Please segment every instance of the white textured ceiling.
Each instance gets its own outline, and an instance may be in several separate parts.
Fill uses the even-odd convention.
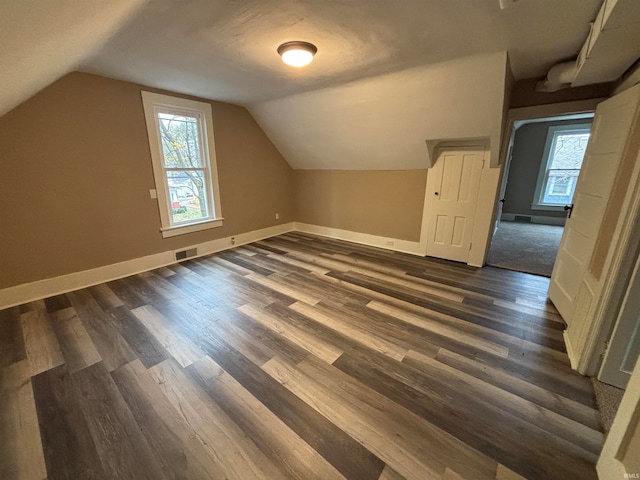
[[[551,64],[575,55],[588,35],[590,21],[594,19],[601,0],[522,0],[503,10],[496,0],[150,0],[132,21],[120,31],[92,58],[83,63],[82,70],[185,93],[247,105],[300,92],[337,85],[361,78],[483,53],[508,51],[516,79],[543,75]],[[276,53],[277,45],[290,40],[306,40],[318,46],[317,58],[308,68],[296,70],[284,65]]]
[[[506,50],[516,79],[543,76],[550,65],[575,56],[583,43],[602,0],[520,0],[501,10],[499,0],[9,0],[0,2],[0,115],[71,70],[80,70],[174,91],[248,106],[289,163],[296,168],[388,169],[399,168],[424,168],[425,140],[444,138],[483,137],[491,140],[492,156],[496,156],[502,116]],[[319,48],[313,64],[296,70],[283,64],[275,51],[279,44],[293,40],[309,41]]]

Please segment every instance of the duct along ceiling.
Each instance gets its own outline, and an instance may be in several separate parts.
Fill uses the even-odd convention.
[[[571,60],[554,65],[549,71],[545,80],[538,83],[538,91],[556,91],[560,89],[614,81],[621,77],[638,59],[640,55],[640,2],[636,0],[605,0],[602,4],[594,21],[590,23],[590,30],[576,58]]]

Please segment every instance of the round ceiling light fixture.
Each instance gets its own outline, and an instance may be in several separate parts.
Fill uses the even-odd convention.
[[[287,42],[279,46],[277,50],[278,54],[282,57],[283,62],[290,66],[301,67],[308,65],[312,61],[314,56],[317,52],[317,47],[311,43],[300,41],[290,41],[292,42]]]

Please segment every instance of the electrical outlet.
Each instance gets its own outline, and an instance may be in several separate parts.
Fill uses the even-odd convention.
[[[275,213],[275,219],[278,220],[279,218],[279,213]]]
[[[157,197],[157,191],[155,189],[151,189],[149,190],[150,198],[152,199],[156,199]]]

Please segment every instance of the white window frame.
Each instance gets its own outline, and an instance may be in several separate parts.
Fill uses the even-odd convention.
[[[142,98],[145,115],[155,183],[161,220],[161,230],[163,238],[165,238],[222,226],[223,222],[221,207],[214,139],[212,111],[210,104],[182,98],[142,91]],[[171,213],[171,203],[166,172],[170,171],[164,165],[161,137],[159,133],[158,113],[181,114],[197,118],[203,167],[202,169],[205,180],[209,217],[188,222],[174,223]]]
[[[531,210],[564,211],[564,205],[555,205],[542,203],[542,198],[546,180],[548,167],[551,160],[550,156],[552,151],[552,148],[556,134],[560,132],[573,131],[580,131],[591,130],[591,123],[583,123],[579,124],[563,125],[549,127],[547,134],[544,151],[538,174],[533,200],[531,204]]]

